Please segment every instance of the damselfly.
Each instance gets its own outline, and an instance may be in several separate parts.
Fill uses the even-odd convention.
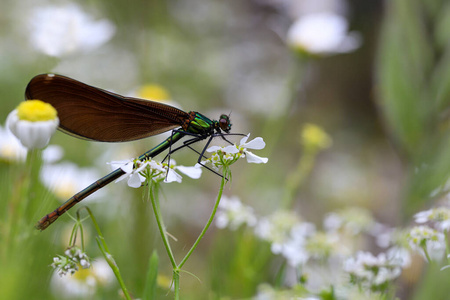
[[[169,153],[184,147],[188,147],[195,142],[209,138],[200,154],[198,161],[199,162],[213,137],[228,134],[231,128],[230,118],[226,115],[221,115],[218,121],[210,119],[200,113],[194,111],[186,112],[165,104],[153,101],[123,96],[98,88],[94,87],[64,76],[52,74],[42,74],[34,77],[27,86],[25,95],[27,100],[37,99],[49,103],[57,110],[60,121],[59,129],[68,134],[82,139],[106,142],[119,142],[130,141],[144,138],[172,130],[172,135],[155,147],[138,157],[142,161],[152,158],[169,148]],[[86,197],[125,174],[123,170],[119,168],[93,183],[73,196],[56,209],[39,220],[35,227],[40,230],[44,230],[60,216]],[[191,137],[183,143],[183,145],[175,149],[171,149],[172,145],[185,136]]]

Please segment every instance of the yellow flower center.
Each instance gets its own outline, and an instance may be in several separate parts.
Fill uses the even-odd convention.
[[[301,136],[303,143],[308,147],[323,149],[325,149],[331,146],[332,142],[332,140],[330,136],[322,129],[320,127],[313,124],[305,124],[305,125],[302,131]]]
[[[160,86],[158,85],[148,84],[143,86],[139,89],[137,93],[139,98],[140,97],[146,99],[148,99],[158,101],[169,100],[170,96],[167,90]]]
[[[74,275],[72,275],[74,279],[79,280],[77,281],[85,282],[87,281],[89,277],[94,277],[94,275],[91,268],[83,269],[78,263],[78,271],[76,271]]]
[[[9,161],[15,160],[15,159],[17,152],[17,148],[7,144],[0,148],[0,157],[1,157]]]
[[[17,113],[20,120],[24,120],[32,122],[47,121],[56,119],[57,115],[57,110],[49,104],[39,100],[30,100],[21,103],[17,109]]]
[[[63,200],[67,199],[77,191],[76,187],[73,183],[69,182],[64,182],[56,187],[54,191],[54,193],[59,199],[63,199]]]

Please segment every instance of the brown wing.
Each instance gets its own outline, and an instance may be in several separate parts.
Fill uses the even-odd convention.
[[[158,134],[181,126],[184,120],[190,117],[188,113],[168,105],[152,101],[122,96],[111,92],[87,85],[78,81],[64,76],[51,74],[42,74],[34,77],[27,86],[25,96],[27,100],[37,99],[51,104],[57,110],[60,121],[60,130],[77,137],[84,139],[108,142],[118,142],[135,140]]]

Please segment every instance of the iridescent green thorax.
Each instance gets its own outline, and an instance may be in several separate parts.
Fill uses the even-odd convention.
[[[214,131],[219,132],[223,131],[227,133],[230,131],[232,125],[228,116],[223,114],[220,117],[219,121],[212,120],[202,114],[197,112],[191,111],[189,114],[190,118],[184,122],[183,127],[182,125],[183,130],[191,133],[200,134],[212,134]]]
[[[214,130],[214,121],[211,120],[205,116],[197,112],[195,112],[195,117],[192,119],[190,123],[187,131],[191,132],[192,133],[200,134],[210,132]]]

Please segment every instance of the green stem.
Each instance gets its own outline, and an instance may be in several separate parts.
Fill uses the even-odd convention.
[[[26,165],[27,163],[27,178],[28,180],[26,184],[27,195],[22,202],[23,207],[22,212],[26,222],[30,222],[33,218],[34,214],[41,204],[41,199],[39,199],[39,176],[42,164],[42,151],[37,149],[33,149],[28,151]]]
[[[157,188],[157,184],[155,184],[150,180],[149,196],[151,201],[155,216],[156,221],[167,253],[172,264],[173,270],[174,298],[174,299],[178,300],[180,297],[179,291],[180,289],[180,285],[179,274],[182,267],[186,262],[196,248],[210,226],[216,213],[220,200],[222,196],[225,183],[226,174],[228,169],[224,167],[223,174],[221,184],[217,198],[212,212],[206,224],[195,242],[190,249],[181,262],[177,265],[172,251],[170,245],[166,232],[159,204],[157,193],[158,192],[153,190]]]
[[[449,254],[450,253],[449,250],[450,252],[449,246],[448,233],[449,235],[448,230],[444,230],[445,243],[446,247],[446,257],[448,262]]]
[[[1,256],[7,257],[11,254],[16,252],[16,247],[21,247],[20,241],[16,238],[23,234],[25,230],[30,230],[29,222],[32,220],[32,215],[36,210],[36,204],[38,201],[36,195],[37,192],[36,183],[39,179],[40,161],[40,150],[28,150],[26,161],[24,167],[20,169],[13,184],[12,194],[7,207],[8,211],[6,220],[2,222],[2,230],[5,234],[4,245],[2,248]]]
[[[179,270],[178,268],[174,268],[173,273],[174,292],[174,298],[175,300],[179,300],[180,299],[179,290],[180,292],[179,279]]]
[[[98,235],[97,239],[97,243],[101,251],[107,262],[111,268],[117,279],[126,299],[130,300],[132,299],[128,292],[128,290],[122,278],[118,267],[116,263],[107,246],[106,242],[98,225],[94,216],[91,211],[88,207],[84,207],[82,208],[86,209],[93,223]]]
[[[149,197],[150,197],[155,216],[156,220],[160,233],[162,239],[173,268],[176,269],[177,265],[172,251],[167,236],[165,229],[165,225],[164,225],[162,216],[160,210],[159,202],[157,194],[152,189],[156,188],[157,184],[153,184],[153,182],[150,178],[151,184],[149,190]]]
[[[283,208],[288,209],[292,208],[293,201],[297,193],[305,179],[310,173],[314,165],[315,159],[318,151],[309,151],[305,149],[304,153],[299,160],[296,168],[287,178],[282,203]]]
[[[78,223],[76,223],[74,227],[73,226],[72,231],[69,239],[69,243],[70,247],[74,246],[76,242],[76,233],[78,229]]]
[[[422,248],[424,252],[426,258],[428,262],[428,263],[432,264],[433,261],[432,261],[426,248],[426,246],[422,246]]]
[[[183,268],[182,267],[185,263],[192,253],[196,248],[208,229],[212,222],[215,215],[222,196],[223,191],[225,183],[225,180],[226,176],[225,176],[227,168],[223,168],[223,174],[219,191],[215,204],[209,219],[208,220],[205,226],[195,242],[189,251],[183,259],[178,266],[179,269]]]

